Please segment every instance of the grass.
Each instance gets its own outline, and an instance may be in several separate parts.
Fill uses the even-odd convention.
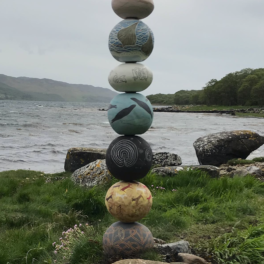
[[[240,109],[257,108],[262,108],[259,106],[222,106],[214,105],[210,106],[204,105],[196,105],[189,107],[188,110],[193,111],[204,111],[217,110],[222,111],[229,110]]]
[[[96,187],[87,190],[74,185],[70,178],[70,174],[64,173],[49,175],[39,172],[18,170],[20,171],[0,172],[0,264],[63,263],[76,264],[107,262],[103,257],[102,246],[102,237],[105,231],[116,220],[107,212],[104,202],[106,192],[111,185],[115,183],[115,178],[106,186]],[[209,259],[208,255],[213,255],[216,262],[220,259],[226,260],[221,236],[229,233],[230,239],[256,225],[262,229],[264,192],[264,184],[252,177],[211,179],[205,173],[197,171],[181,171],[177,177],[159,177],[155,175],[149,174],[141,181],[153,192],[153,207],[149,214],[139,222],[149,227],[154,236],[169,242],[184,239],[188,240],[195,249],[202,254],[207,250],[205,257]],[[55,253],[56,249],[52,244],[53,242],[60,243],[60,238],[65,240],[69,245],[70,255],[60,249]],[[146,252],[141,258],[160,260],[160,256],[153,252]],[[74,226],[84,225],[89,222],[89,228],[78,231]],[[66,238],[61,234],[71,228],[75,230]],[[233,247],[240,252],[240,243],[236,244],[232,242]],[[237,233],[232,232],[232,227],[238,222]],[[256,249],[250,248],[254,254],[258,254]],[[232,259],[233,254],[232,254],[227,259]],[[52,179],[46,183],[47,178]],[[79,234],[82,230],[84,235]],[[263,237],[258,238],[261,242]]]
[[[262,224],[256,227],[251,226],[243,231],[233,228],[231,233],[225,234],[215,239],[211,246],[214,253],[216,261],[219,263],[231,264],[236,263],[244,264],[259,263],[264,263],[264,225]]]
[[[242,165],[246,164],[244,165],[249,164],[253,164],[257,162],[264,162],[264,157],[257,157],[259,158],[255,158],[251,160],[239,159],[233,159],[228,161],[227,164],[233,166],[240,164]]]
[[[228,111],[236,109],[240,109],[257,108],[262,108],[264,107],[256,106],[219,106],[215,105],[211,106],[201,105],[193,105],[195,106],[191,106],[183,110],[190,111],[210,111],[214,110],[221,111]],[[264,117],[264,113],[244,113],[236,112],[236,116],[239,117],[257,117],[262,118]]]
[[[263,118],[264,117],[264,113],[242,113],[236,112],[236,116],[241,117],[256,117]]]

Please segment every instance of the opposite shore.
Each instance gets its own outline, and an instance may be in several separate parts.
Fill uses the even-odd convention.
[[[184,113],[202,113],[223,114],[227,114],[240,117],[253,117],[264,118],[264,107],[258,107],[250,106],[252,107],[238,106],[217,106],[195,105],[183,105],[163,106],[157,105],[157,108],[153,103],[153,111],[156,112],[163,112]],[[107,111],[107,109],[103,108],[102,108],[98,110],[101,111]]]

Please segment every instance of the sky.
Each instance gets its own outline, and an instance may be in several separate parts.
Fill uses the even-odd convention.
[[[151,56],[142,63],[153,71],[154,79],[152,85],[142,93],[145,95],[161,93],[172,94],[180,90],[200,90],[210,79],[220,79],[230,72],[234,72],[246,68],[264,68],[264,18],[263,14],[264,6],[264,0],[154,0],[155,8],[152,14],[147,18],[143,20],[153,31],[155,38],[155,45]],[[113,27],[122,20],[113,12],[110,0],[0,0],[0,73],[10,76],[17,77],[23,76],[37,78],[45,78],[77,84],[85,84],[112,89],[108,82],[108,76],[111,70],[120,64],[111,55],[108,48],[108,40],[109,34]]]

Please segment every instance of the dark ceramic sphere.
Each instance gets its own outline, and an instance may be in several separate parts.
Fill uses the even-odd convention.
[[[106,155],[106,162],[108,169],[112,175],[116,178],[120,180],[127,181],[132,181],[140,179],[146,176],[150,169],[152,165],[152,151],[150,146],[145,140],[140,137],[136,136],[122,136],[117,138],[112,142],[108,148]]]
[[[153,237],[149,229],[145,226],[139,223],[132,223],[128,224],[120,222],[116,222],[109,227],[105,233],[103,237],[103,246],[105,255],[112,256],[121,256],[125,257],[134,256],[143,251],[153,248],[154,244]]]

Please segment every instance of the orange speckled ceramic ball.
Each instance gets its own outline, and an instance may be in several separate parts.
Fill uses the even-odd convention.
[[[146,216],[150,210],[152,206],[152,196],[150,191],[144,184],[137,182],[125,182],[121,181],[113,185],[108,191],[106,195],[105,202],[107,208],[110,214],[112,214],[116,218],[121,221],[125,223],[132,223],[140,220]]]

